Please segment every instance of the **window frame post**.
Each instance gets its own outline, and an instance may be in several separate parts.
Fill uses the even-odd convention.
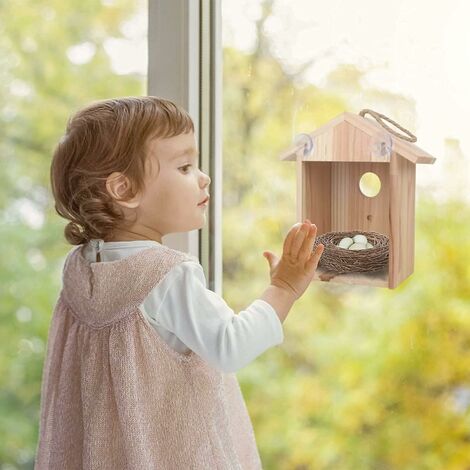
[[[222,127],[221,81],[222,69],[221,10],[220,0],[149,0],[148,9],[148,94],[168,99],[173,101],[187,110],[193,119],[201,158],[201,169],[211,177],[211,183],[209,187],[211,198],[206,212],[207,218],[205,226],[201,229],[165,235],[162,243],[172,248],[189,253],[199,259],[204,270],[209,288],[220,295],[222,291],[222,251],[221,247],[222,201],[222,166],[221,149]]]

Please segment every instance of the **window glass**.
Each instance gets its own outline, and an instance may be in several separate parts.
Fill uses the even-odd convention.
[[[469,294],[470,228],[470,137],[468,124],[470,69],[470,5],[464,1],[431,2],[376,1],[222,0],[223,68],[223,283],[226,302],[240,310],[262,293],[269,283],[269,266],[262,253],[268,249],[280,256],[285,235],[296,219],[296,163],[278,160],[280,153],[291,145],[299,134],[309,133],[344,111],[359,113],[364,107],[385,114],[418,137],[416,145],[437,158],[433,165],[416,165],[415,272],[394,290],[315,281],[292,309],[284,324],[285,340],[280,347],[271,349],[239,373],[265,468],[340,469],[418,469],[466,468],[470,451],[470,379],[468,374],[470,338]]]

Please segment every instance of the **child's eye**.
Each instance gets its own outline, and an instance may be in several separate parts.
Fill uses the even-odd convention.
[[[179,168],[181,169],[185,169],[189,167],[193,165],[190,164],[186,164],[188,165],[185,165],[182,167]],[[187,172],[184,170],[184,174],[185,173]]]

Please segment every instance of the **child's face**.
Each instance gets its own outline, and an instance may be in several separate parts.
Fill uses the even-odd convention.
[[[123,231],[117,231],[117,238],[123,240],[127,238],[134,239],[149,238],[161,242],[161,236],[169,233],[184,232],[200,228],[204,225],[206,218],[207,205],[198,205],[209,193],[208,186],[211,178],[199,169],[199,161],[195,135],[191,132],[169,138],[153,140],[149,144],[148,158],[146,165],[145,187],[135,200],[133,208],[136,213],[136,220],[132,226]]]

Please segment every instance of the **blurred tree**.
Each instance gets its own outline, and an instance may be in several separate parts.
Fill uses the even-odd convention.
[[[442,197],[448,186],[442,186],[439,199],[434,198],[437,191],[423,189],[418,196],[416,228],[416,262],[414,274],[395,290],[321,283],[314,283],[295,305],[284,325],[285,341],[279,348],[272,349],[238,373],[254,426],[265,469],[461,469],[470,468],[470,431],[469,424],[470,384],[466,354],[470,345],[469,244],[470,208],[462,201]],[[303,74],[317,57],[293,73],[272,52],[264,26],[272,12],[273,0],[263,2],[255,27],[257,38],[253,52],[247,53],[231,48],[224,49],[224,124],[223,159],[224,163],[223,242],[224,298],[237,312],[259,296],[269,282],[269,268],[261,253],[267,248],[281,254],[283,240],[290,226],[295,222],[295,169],[293,163],[278,161],[278,155],[300,132],[310,132],[343,111],[358,111],[364,107],[379,109],[414,130],[415,109],[413,101],[391,92],[363,87],[367,71],[350,64],[341,65],[328,76],[324,88],[320,89],[303,81]],[[450,181],[461,180],[460,188],[468,184],[468,174],[462,173],[464,157],[460,154],[460,160],[446,171]],[[450,141],[453,150],[458,144]]]
[[[145,5],[139,2],[125,0],[114,2],[91,0],[76,2],[25,0],[20,2],[0,1],[0,104],[0,155],[2,168],[0,183],[1,224],[0,345],[0,469],[32,468],[37,440],[40,390],[44,353],[51,313],[61,286],[61,273],[64,256],[70,248],[63,236],[64,221],[55,212],[50,190],[49,169],[53,148],[65,130],[66,120],[72,112],[89,101],[116,96],[145,94],[145,76],[133,74],[117,75],[111,67],[111,59],[105,49],[106,39],[124,37],[121,26]]]
[[[450,161],[445,174],[452,183],[418,194],[416,229],[416,264],[414,274],[396,290],[315,283],[295,305],[284,325],[285,340],[281,347],[270,350],[238,374],[254,425],[265,469],[405,470],[432,469],[470,469],[469,419],[470,389],[469,366],[466,354],[470,347],[470,294],[469,243],[470,210],[458,191],[446,191],[457,180],[461,189],[469,183],[463,169],[469,158],[458,151],[458,141],[448,141]],[[53,147],[64,130],[68,115],[84,103],[96,99],[145,93],[145,76],[115,74],[105,47],[106,38],[122,36],[121,25],[136,12],[137,3],[90,0],[76,4],[25,0],[21,2],[0,2],[1,29],[0,42],[0,154],[3,170],[0,175],[1,232],[2,248],[0,312],[0,469],[32,468],[38,431],[40,383],[47,333],[53,307],[60,289],[63,258],[69,247],[63,238],[64,221],[54,212],[49,185],[49,167]],[[293,71],[274,56],[264,25],[272,11],[274,1],[265,1],[256,27],[257,42],[251,54],[228,48],[224,52],[224,189],[223,212],[224,298],[237,312],[259,295],[269,282],[268,265],[261,253],[267,248],[281,254],[283,238],[295,218],[295,170],[292,163],[278,161],[278,154],[298,133],[309,132],[344,110],[376,107],[413,130],[414,104],[405,98],[383,90],[362,87],[362,78],[368,71],[347,63],[332,72],[322,90],[305,82],[303,75],[318,57]]]

